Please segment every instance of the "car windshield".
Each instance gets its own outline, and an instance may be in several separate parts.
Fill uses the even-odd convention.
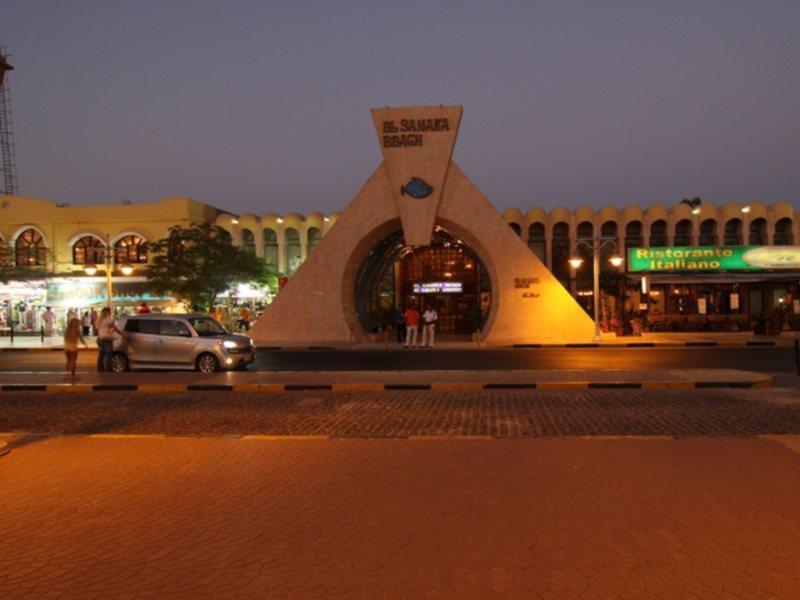
[[[228,334],[227,330],[215,320],[211,318],[192,318],[188,319],[192,326],[199,336],[214,336]]]

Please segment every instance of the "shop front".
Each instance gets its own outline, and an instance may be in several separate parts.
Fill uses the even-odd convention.
[[[68,315],[79,315],[94,309],[99,310],[108,304],[106,279],[102,277],[54,277],[50,279],[21,282],[10,282],[0,286],[0,330],[7,335],[13,325],[15,335],[40,335],[42,328],[42,314],[49,305],[56,315],[56,331],[63,331]],[[113,283],[112,300],[116,315],[133,312],[143,301],[156,311],[171,311],[177,306],[173,298],[154,295],[147,290],[146,279],[139,277],[116,278]]]
[[[753,330],[765,332],[800,328],[800,246],[699,246],[693,247],[630,248],[628,260],[629,295],[636,296],[629,305],[638,305],[649,331],[742,331]]]

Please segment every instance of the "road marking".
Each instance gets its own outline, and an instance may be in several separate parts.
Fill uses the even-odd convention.
[[[378,392],[383,391],[384,387],[383,383],[368,383],[334,383],[332,386],[332,391],[347,392]]]
[[[186,385],[178,384],[140,384],[138,387],[138,391],[146,393],[163,393],[186,392]]]
[[[325,435],[270,435],[252,434],[239,437],[239,440],[244,441],[271,441],[294,440],[327,440],[331,439],[331,436]]]
[[[483,391],[483,383],[453,382],[451,383],[432,383],[430,389],[433,391],[473,391],[478,390]]]

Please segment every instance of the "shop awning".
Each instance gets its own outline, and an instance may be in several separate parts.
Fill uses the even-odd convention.
[[[735,273],[731,272],[717,273],[626,273],[627,278],[636,281],[640,281],[643,275],[647,275],[650,284],[726,284],[767,282],[774,281],[791,283],[800,281],[800,271],[786,271],[782,272],[749,272]]]

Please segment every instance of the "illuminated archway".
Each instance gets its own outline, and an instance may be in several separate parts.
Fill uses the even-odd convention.
[[[416,305],[419,309],[431,305],[439,314],[438,330],[445,334],[467,334],[481,329],[487,320],[491,304],[491,280],[488,270],[475,251],[461,239],[437,225],[430,245],[413,248],[406,244],[402,231],[395,231],[382,239],[371,249],[359,267],[355,280],[354,298],[358,321],[365,332],[376,331],[393,325],[395,310],[404,311],[409,305]]]

